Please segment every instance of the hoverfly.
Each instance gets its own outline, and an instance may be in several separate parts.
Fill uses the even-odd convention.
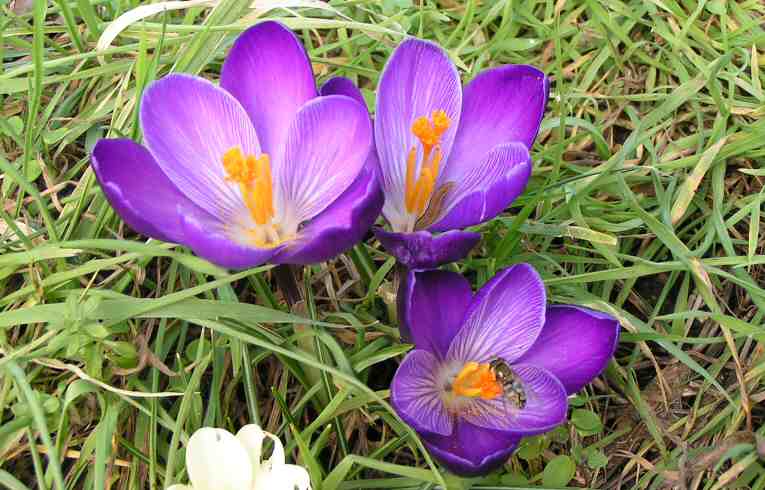
[[[505,399],[513,403],[515,407],[522,409],[526,406],[527,398],[523,383],[513,371],[508,363],[503,359],[496,357],[489,362],[490,367],[502,387]]]

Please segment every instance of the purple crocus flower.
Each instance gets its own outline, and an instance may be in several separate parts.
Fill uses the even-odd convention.
[[[309,58],[298,38],[279,22],[263,22],[245,31],[235,42],[223,66],[220,87],[200,77],[172,74],[151,84],[144,93],[140,114],[146,147],[127,139],[100,139],[93,151],[93,168],[108,200],[127,224],[144,235],[186,245],[199,255],[225,268],[248,268],[265,262],[303,264],[327,260],[360,240],[378,216],[383,203],[375,158],[368,160],[372,139],[371,121],[365,106],[348,93],[350,81],[334,80],[317,91]]]
[[[384,69],[378,89],[375,126],[375,140],[382,173],[382,182],[385,198],[383,213],[393,231],[375,229],[376,237],[407,268],[426,269],[464,257],[480,239],[480,234],[467,232],[460,229],[489,220],[503,211],[524,189],[531,173],[530,148],[538,132],[548,94],[548,79],[539,69],[525,65],[507,65],[483,71],[462,89],[458,72],[444,51],[437,44],[417,39],[408,39],[396,49]],[[446,232],[434,237],[430,232]]]
[[[579,307],[565,305],[547,306],[544,286],[537,272],[528,264],[518,264],[500,272],[472,296],[469,283],[460,274],[444,271],[409,272],[399,292],[401,320],[416,347],[406,356],[395,375],[391,388],[391,401],[399,416],[418,432],[429,451],[451,471],[464,477],[485,474],[502,465],[514,450],[522,437],[546,432],[565,421],[567,412],[567,396],[577,392],[605,368],[617,345],[619,324],[609,315]]]

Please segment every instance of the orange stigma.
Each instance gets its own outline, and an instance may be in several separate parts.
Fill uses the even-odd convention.
[[[272,180],[269,155],[263,153],[257,158],[253,155],[244,155],[238,146],[227,151],[223,157],[223,165],[226,172],[226,180],[239,184],[241,192],[253,220],[259,225],[267,224],[274,216]]]
[[[412,214],[416,217],[420,217],[426,209],[434,190],[442,157],[442,151],[440,147],[441,138],[452,123],[444,110],[437,110],[432,113],[430,118],[423,116],[416,119],[411,128],[412,133],[416,136],[423,148],[423,160],[420,167],[419,176],[415,178],[417,163],[417,147],[412,147],[408,153],[405,189],[405,206],[408,213]]]
[[[497,381],[496,376],[489,364],[481,364],[474,362],[468,362],[457,375],[452,384],[452,390],[456,395],[473,398],[479,397],[483,399],[490,400],[502,395],[503,391],[502,385]]]

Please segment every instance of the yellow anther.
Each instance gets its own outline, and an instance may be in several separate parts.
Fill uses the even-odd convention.
[[[451,124],[451,120],[444,110],[436,110],[431,113],[431,118],[424,116],[419,117],[413,122],[411,130],[422,146],[422,162],[420,166],[419,175],[415,177],[417,166],[417,149],[413,146],[408,152],[405,187],[405,205],[407,212],[418,217],[423,214],[433,193],[439,173],[442,154],[440,147],[441,138]]]
[[[422,116],[416,119],[412,125],[411,132],[424,144],[428,144],[426,143],[434,144],[435,133],[431,124],[427,117]]]
[[[452,390],[456,395],[474,398],[479,397],[483,399],[490,400],[502,395],[503,391],[501,384],[497,381],[496,376],[489,364],[481,364],[474,362],[468,362],[463,367],[454,380],[452,384]]]
[[[258,157],[251,155],[245,156],[239,147],[228,150],[223,157],[223,165],[226,172],[226,180],[239,184],[243,198],[254,221],[259,225],[263,225],[269,222],[274,216],[272,181],[269,156],[263,153]]]
[[[451,121],[445,111],[441,110],[437,110],[432,113],[432,117],[433,125],[435,131],[439,137],[450,127]]]

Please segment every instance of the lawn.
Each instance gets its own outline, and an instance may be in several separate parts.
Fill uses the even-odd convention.
[[[112,20],[145,2],[119,0],[0,1],[0,254],[0,486],[12,489],[160,489],[187,480],[184,451],[190,435],[205,425],[231,430],[256,422],[283,439],[288,460],[308,468],[314,490],[389,489],[609,488],[678,489],[765,488],[764,378],[765,374],[762,208],[765,151],[765,5],[761,0],[334,0],[328,1],[232,0],[190,2],[198,6],[156,13],[113,30]],[[526,439],[501,469],[480,478],[456,478],[431,458],[416,433],[397,416],[390,403],[390,380],[411,345],[401,342],[396,308],[397,264],[372,234],[335,259],[297,269],[307,300],[291,310],[272,264],[239,271],[220,268],[179,245],[147,238],[127,227],[108,203],[91,167],[91,151],[99,138],[142,138],[138,104],[148,84],[172,72],[193,73],[217,82],[235,36],[261,19],[278,19],[295,32],[307,48],[318,83],[342,75],[356,82],[373,112],[380,74],[394,48],[408,35],[443,45],[466,83],[484,69],[504,64],[532,64],[551,78],[550,99],[532,151],[533,173],[525,192],[496,218],[471,228],[483,237],[467,257],[443,267],[467,277],[475,291],[508,265],[529,262],[543,277],[549,302],[582,305],[614,316],[622,326],[618,349],[605,371],[569,401],[568,421],[551,432]]]

